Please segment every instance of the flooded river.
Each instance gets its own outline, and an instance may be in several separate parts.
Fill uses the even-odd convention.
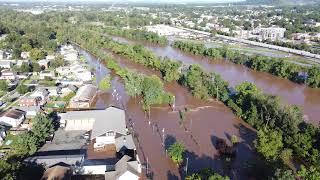
[[[179,50],[175,49],[170,46],[163,47],[148,43],[136,42],[119,37],[113,37],[114,40],[125,43],[138,43],[142,44],[150,50],[151,50],[159,56],[166,56],[172,59],[181,61],[187,64],[200,64],[203,68],[209,72],[213,71],[219,74],[232,86],[239,84],[245,81],[253,82],[266,93],[278,96],[285,102],[290,104],[294,104],[302,107],[304,113],[307,121],[311,123],[318,124],[320,121],[320,89],[315,89],[307,87],[303,85],[297,84],[285,79],[274,76],[268,73],[258,72],[250,69],[242,65],[237,65],[226,60],[214,61],[204,57],[191,55],[183,52]]]
[[[97,77],[97,82],[107,75],[112,76],[112,89],[108,91],[99,93],[96,104],[96,108],[103,108],[112,105],[126,109],[128,123],[133,125],[136,136],[136,143],[138,154],[145,168],[150,168],[149,172],[153,172],[153,178],[161,180],[166,179],[184,179],[186,172],[186,159],[188,159],[188,175],[203,168],[211,167],[221,174],[231,174],[232,179],[247,179],[244,168],[246,162],[255,157],[252,147],[252,142],[256,133],[241,120],[235,117],[233,113],[223,104],[214,100],[210,102],[204,102],[194,98],[186,89],[174,82],[165,84],[165,90],[175,95],[175,106],[174,111],[168,106],[151,107],[151,119],[147,118],[144,112],[141,108],[140,98],[131,98],[126,95],[122,80],[107,69],[94,57],[82,50],[81,52],[87,60],[90,67],[95,69],[95,73]],[[215,143],[218,138],[222,138],[227,140],[228,144],[231,144],[230,138],[233,135],[237,136],[239,140],[236,150],[237,154],[235,158],[231,163],[231,169],[226,168],[215,147]],[[164,147],[166,147],[176,141],[182,142],[186,148],[185,162],[179,168],[168,158]],[[154,74],[160,76],[160,74],[143,66],[133,63],[120,56],[114,55],[115,58],[120,65],[147,75]],[[180,117],[179,110],[183,110],[188,109],[183,120]]]

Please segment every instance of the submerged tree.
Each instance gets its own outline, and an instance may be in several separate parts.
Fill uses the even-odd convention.
[[[174,162],[178,165],[180,165],[183,161],[183,155],[185,151],[185,148],[183,144],[177,142],[173,144],[169,147],[168,152],[168,153],[170,157],[173,161]]]
[[[110,80],[111,80],[110,76],[108,76],[106,77],[100,81],[99,85],[99,89],[104,91],[108,90],[111,86],[111,84]]]
[[[280,153],[283,146],[282,139],[282,135],[280,132],[273,130],[266,130],[260,129],[257,134],[257,138],[255,142],[255,146],[258,152],[262,154],[267,160],[273,160],[277,159]]]

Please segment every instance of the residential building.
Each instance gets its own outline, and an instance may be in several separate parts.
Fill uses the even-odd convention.
[[[42,97],[36,96],[26,96],[21,98],[20,97],[19,103],[18,101],[19,106],[38,106],[40,103],[42,99],[40,98]]]
[[[49,93],[50,93],[47,89],[43,88],[39,87],[41,88],[36,89],[30,96],[31,97],[40,97],[41,99],[40,103],[38,104],[40,105],[44,105],[47,101],[49,97]]]
[[[49,60],[49,62],[55,59],[55,56],[53,55],[47,55],[46,58],[46,60]]]
[[[132,158],[129,156],[125,155],[116,163],[113,169],[109,170],[105,173],[105,179],[116,180],[138,180],[140,179],[141,169],[141,165],[137,162],[139,161],[130,161]]]
[[[44,59],[37,61],[37,62],[41,68],[42,69],[47,69],[49,66],[50,60],[48,59]]]
[[[39,78],[43,80],[44,79],[48,79],[46,78],[53,79],[55,78],[55,73],[52,71],[41,71],[39,75]]]
[[[8,69],[5,69],[1,71],[1,74],[0,79],[5,80],[15,80],[17,77],[16,72],[13,71]]]
[[[16,60],[16,63],[17,67],[22,67],[20,66],[24,63],[26,63],[30,64],[30,61],[28,60]]]
[[[72,93],[76,93],[78,89],[76,86],[72,85],[66,85],[68,86],[58,87],[57,90],[57,94],[61,95],[62,96],[69,95],[67,94],[74,92]]]
[[[96,149],[100,149],[107,145],[113,144],[116,146],[116,150],[120,151],[125,145],[127,149],[136,149],[132,139],[131,135],[127,135],[127,131],[125,119],[125,111],[114,107],[110,107],[104,110],[77,111],[68,111],[70,112],[60,114],[61,119],[60,122],[65,128],[65,130],[80,130],[91,131],[91,140],[94,141],[93,147]]]
[[[49,97],[56,96],[60,95],[59,94],[59,90],[61,89],[57,86],[52,86],[44,87],[42,86],[39,88],[47,90],[49,93]]]
[[[268,28],[258,28],[258,29],[260,36],[261,34],[262,40],[266,40],[268,39],[273,41],[282,39],[284,38],[284,34],[286,30],[285,28],[274,27],[270,27]]]
[[[0,122],[1,124],[15,128],[19,126],[25,119],[25,114],[27,114],[23,111],[18,109],[11,109],[6,112],[0,117]]]
[[[36,106],[25,106],[15,107],[15,108],[20,110],[26,112],[25,117],[28,119],[34,118],[37,114],[38,113],[39,113],[41,109],[40,106],[34,105]]]
[[[104,110],[76,111],[67,111],[69,112],[59,114],[61,128],[56,132],[52,141],[47,143],[42,147],[32,156],[28,157],[25,161],[46,165],[49,169],[59,163],[67,164],[73,167],[72,169],[74,174],[83,175],[99,175],[103,177],[115,177],[115,179],[136,179],[141,174],[141,165],[138,157],[136,153],[136,148],[131,135],[127,130],[124,110],[114,107],[110,107]]]
[[[64,60],[69,62],[73,62],[78,60],[78,52],[74,50],[72,50],[70,51],[65,54],[64,55]]]
[[[28,52],[21,52],[21,57],[24,59],[28,59],[30,57],[30,53]]]
[[[11,60],[0,60],[0,67],[4,69],[8,69],[12,68],[12,64],[13,65]]]
[[[83,81],[79,80],[75,80],[64,78],[63,79],[57,80],[56,83],[59,83],[65,86],[71,85],[76,86],[81,86],[85,83]]]
[[[98,90],[96,86],[89,84],[88,84],[79,88],[79,89],[74,97],[70,100],[69,105],[70,108],[90,108],[95,98],[97,90]]]

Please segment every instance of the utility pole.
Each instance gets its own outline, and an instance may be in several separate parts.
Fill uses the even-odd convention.
[[[149,165],[148,161],[148,157],[147,156],[147,161],[146,170],[146,174],[148,177],[148,163]]]
[[[186,175],[188,175],[188,162],[189,158],[187,156],[186,160],[187,160],[186,165],[185,172],[186,170]]]
[[[163,128],[162,131],[162,144],[164,148],[165,146],[165,138],[164,140],[165,134],[165,128]]]

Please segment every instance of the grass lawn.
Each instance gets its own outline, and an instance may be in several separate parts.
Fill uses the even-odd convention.
[[[0,97],[4,96],[7,92],[5,91],[0,91]]]
[[[2,145],[1,144],[1,149],[6,148],[10,148],[12,144],[16,141],[17,137],[17,136],[10,134],[8,134],[5,139]]]

